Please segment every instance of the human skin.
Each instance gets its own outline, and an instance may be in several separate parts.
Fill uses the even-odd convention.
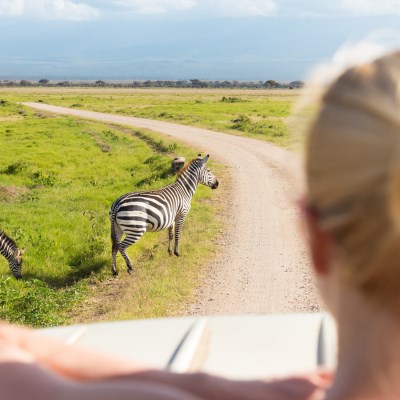
[[[320,226],[317,216],[311,212],[305,212],[305,226],[316,278],[320,293],[326,306],[336,320],[338,331],[338,361],[334,380],[324,400],[376,400],[380,399],[393,400],[400,398],[400,385],[398,377],[400,373],[400,319],[386,307],[374,304],[358,290],[347,283],[343,277],[343,271],[345,267],[338,253],[334,238]]]
[[[118,398],[122,400],[138,396],[142,399],[188,399],[238,399],[256,400],[269,398],[279,400],[293,399],[304,400],[319,400],[330,382],[330,375],[323,373],[293,377],[272,381],[233,381],[201,373],[179,374],[158,370],[151,370],[135,364],[106,356],[74,346],[64,344],[53,339],[42,336],[31,330],[11,325],[0,325],[0,384],[3,395],[7,394],[7,398],[22,400],[30,398],[53,399],[72,398],[82,400]]]

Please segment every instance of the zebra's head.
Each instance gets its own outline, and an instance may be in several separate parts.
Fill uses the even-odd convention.
[[[199,183],[200,183],[211,188],[211,189],[215,189],[218,187],[219,183],[216,177],[206,165],[207,162],[209,158],[209,155],[203,158],[202,158],[200,153],[196,159],[196,160],[201,166],[199,178]]]
[[[16,279],[20,279],[22,276],[22,256],[24,251],[22,248],[22,250],[17,248],[14,253],[12,257],[9,260],[9,266],[12,273]]]

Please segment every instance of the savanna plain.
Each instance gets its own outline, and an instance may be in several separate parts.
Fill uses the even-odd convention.
[[[170,169],[171,159],[182,155],[188,160],[196,156],[198,150],[151,131],[32,111],[18,103],[32,101],[74,108],[168,121],[266,140],[285,147],[290,143],[287,127],[287,119],[299,92],[295,90],[251,90],[68,88],[33,87],[31,88],[0,88],[0,140],[2,151],[0,162],[0,227],[25,249],[22,281],[12,277],[5,259],[0,259],[0,319],[40,327],[77,322],[170,316],[175,315],[183,305],[191,300],[200,281],[202,272],[210,258],[218,257],[218,237],[229,227],[225,213],[228,190],[211,191],[205,187],[199,187],[194,197],[191,210],[184,226],[181,241],[181,258],[169,257],[167,251],[167,232],[146,235],[128,250],[135,269],[133,276],[128,276],[122,257],[118,257],[119,277],[111,278],[111,249],[108,212],[113,201],[126,192],[159,188],[173,182],[175,178]],[[211,161],[209,166],[217,176],[226,176],[229,183],[228,172],[224,166]]]

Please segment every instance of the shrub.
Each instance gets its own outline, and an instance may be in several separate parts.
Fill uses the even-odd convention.
[[[31,179],[34,181],[35,185],[41,185],[49,187],[53,187],[55,185],[56,179],[54,175],[52,174],[46,175],[45,176],[41,170],[35,172],[31,175]]]
[[[11,277],[0,281],[0,318],[8,321],[35,327],[54,326],[61,324],[65,321],[65,318],[60,316],[60,311],[68,309],[70,307],[83,296],[83,290],[71,289],[65,289],[60,297],[60,292],[52,289],[43,281],[36,279],[21,283],[19,288],[12,284]]]
[[[10,164],[5,168],[4,173],[9,175],[13,175],[17,174],[22,171],[26,169],[28,165],[25,162],[21,161],[17,161],[16,163]]]
[[[236,119],[232,120],[233,124],[231,127],[233,129],[244,131],[246,131],[249,126],[251,123],[251,121],[249,117],[245,115],[241,114]]]
[[[236,97],[227,97],[223,96],[221,100],[221,102],[230,103],[246,102],[247,101],[240,98]]]

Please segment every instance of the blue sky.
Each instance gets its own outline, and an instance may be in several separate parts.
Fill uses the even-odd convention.
[[[54,0],[0,0],[0,79],[113,79],[117,80],[154,79],[263,80],[273,79],[283,81],[305,79],[307,72],[315,64],[330,58],[344,42],[359,40],[372,33],[400,29],[400,0],[338,0],[334,1],[314,0]]]

